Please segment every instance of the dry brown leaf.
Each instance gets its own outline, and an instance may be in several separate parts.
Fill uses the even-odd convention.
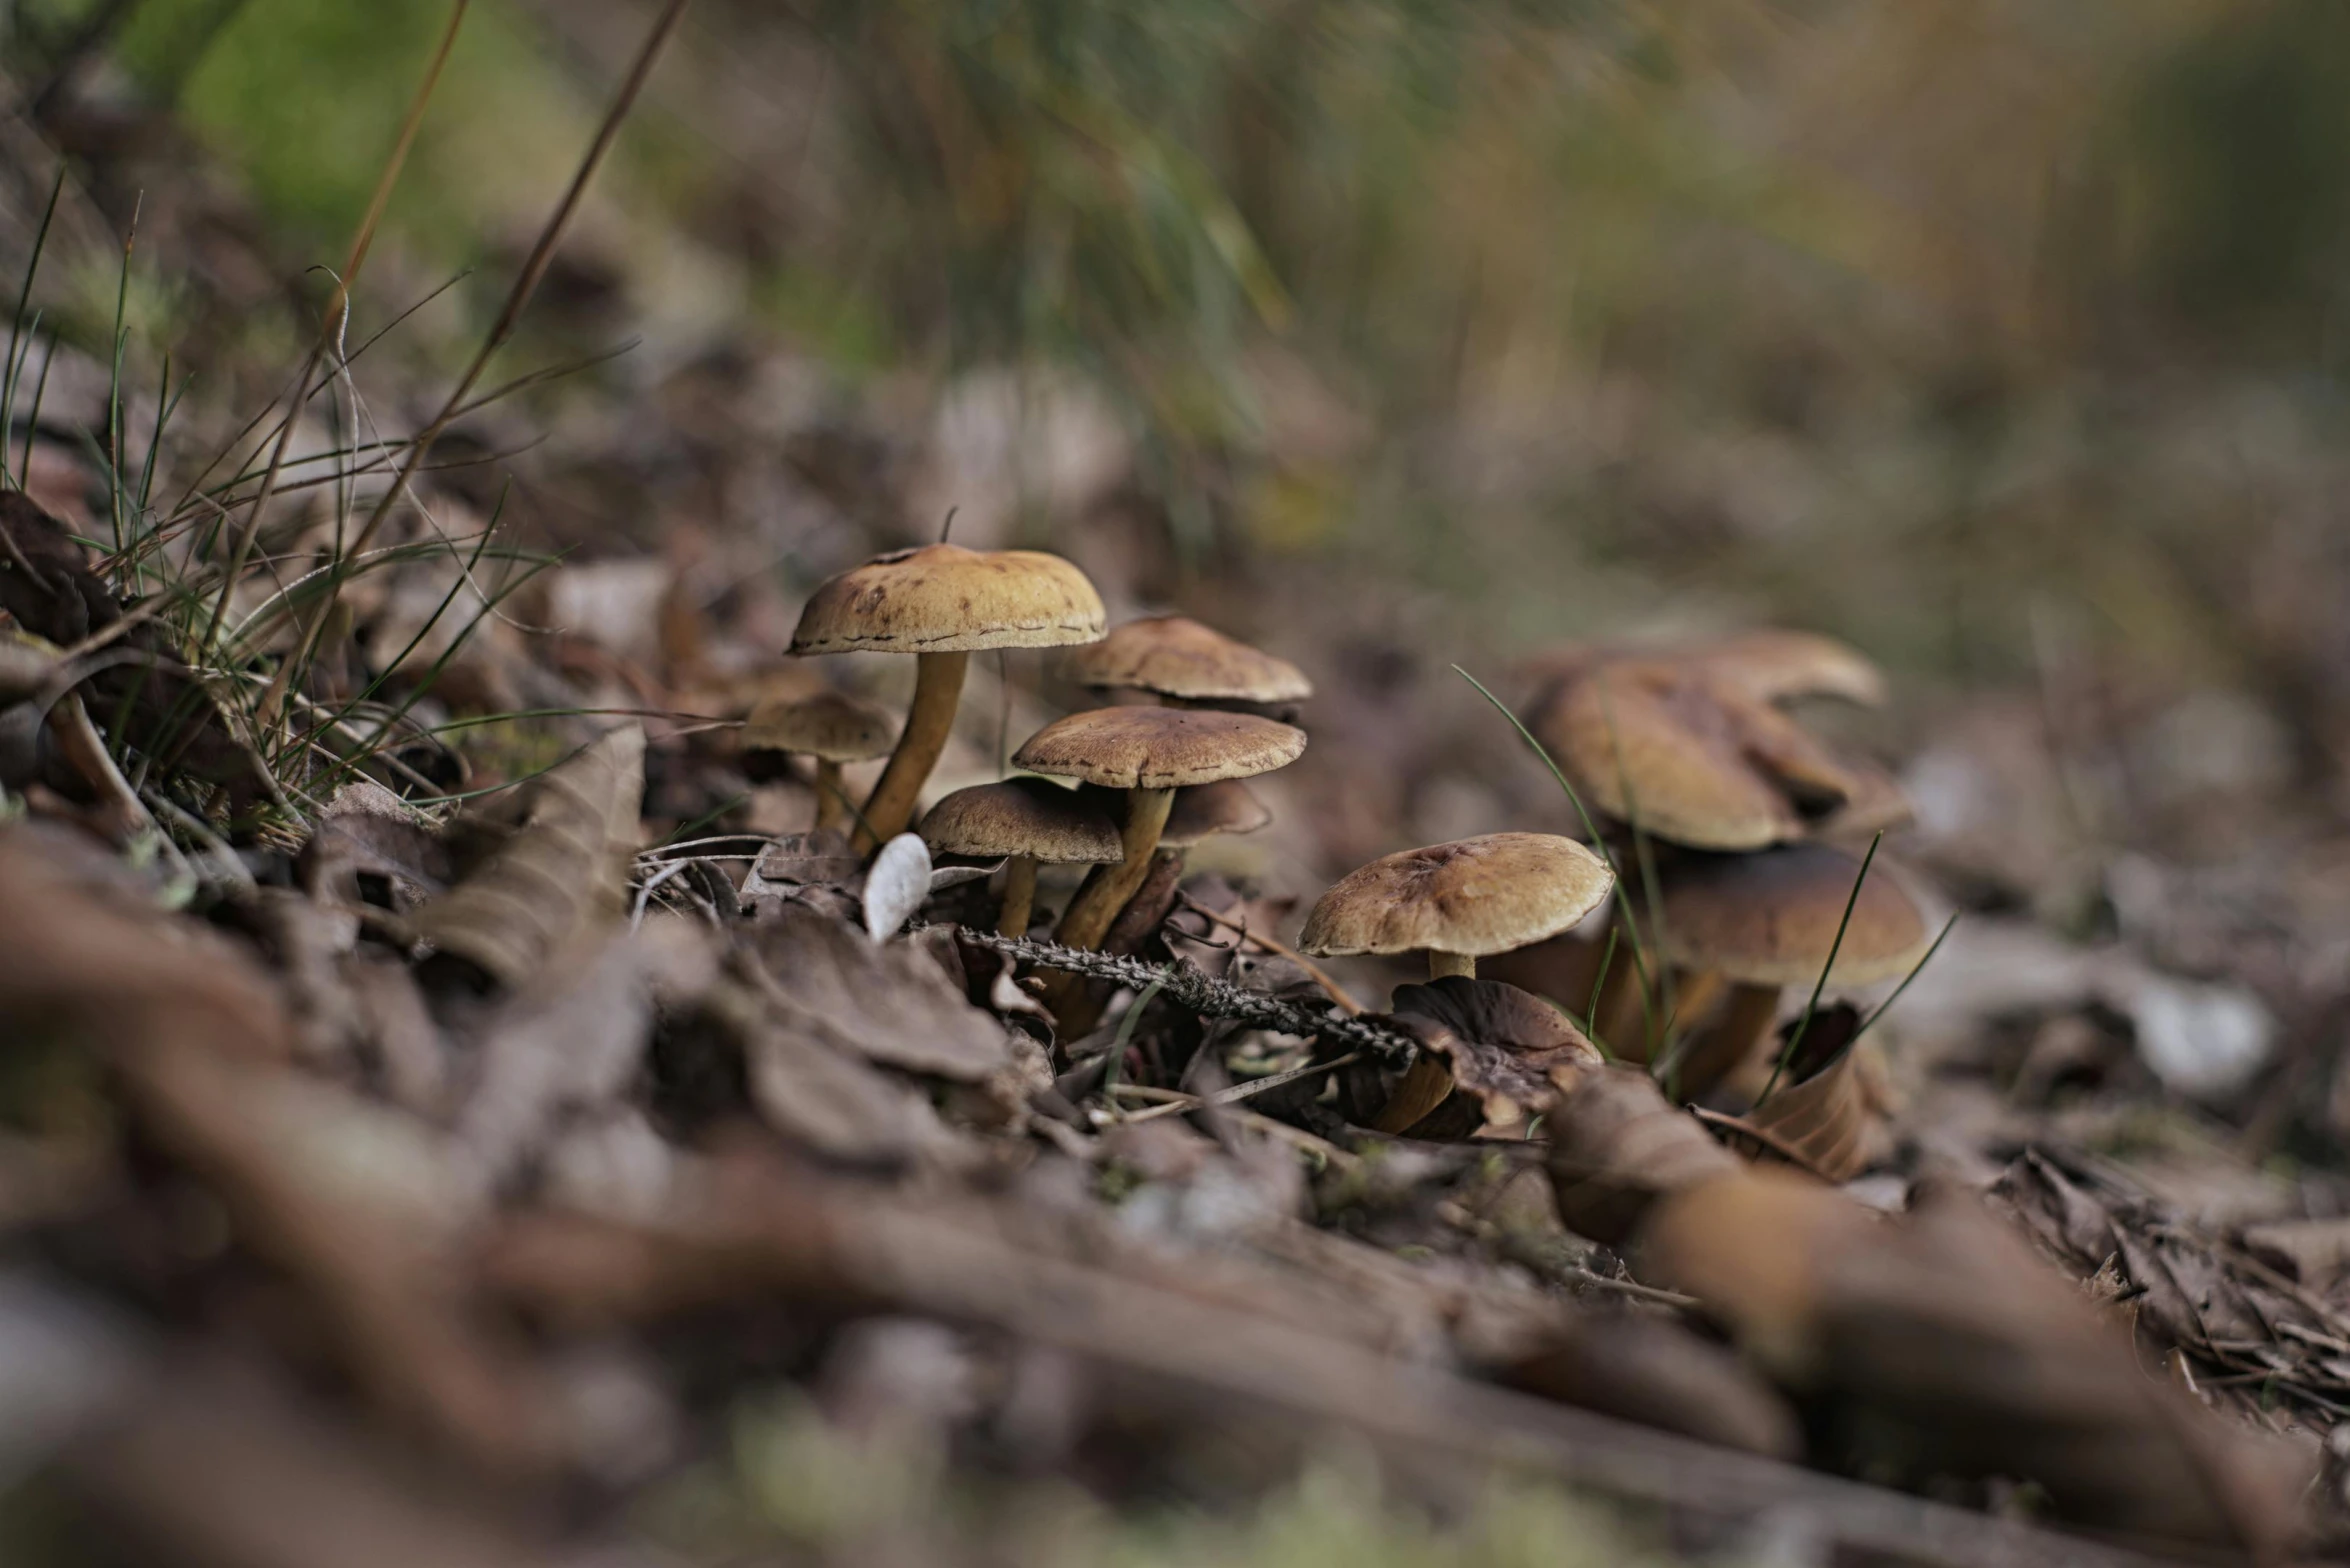
[[[296,868],[301,885],[315,898],[352,904],[373,903],[406,914],[445,890],[455,874],[449,848],[429,822],[392,792],[367,779],[339,788],[320,814]]]
[[[1519,1131],[1556,1101],[1560,1083],[1603,1065],[1599,1052],[1558,1008],[1515,986],[1498,981],[1449,976],[1424,984],[1397,987],[1387,1021],[1419,1040],[1424,1059],[1443,1073],[1435,1088],[1445,1100],[1458,1100],[1465,1114],[1453,1116],[1447,1103],[1417,1108],[1403,1126],[1392,1128],[1383,1112],[1380,1131],[1413,1131],[1418,1136],[1467,1136],[1482,1127]],[[1425,1131],[1440,1118],[1467,1124],[1457,1133],[1447,1126]]]
[[[2030,1479],[2048,1492],[2055,1515],[2076,1525],[2152,1539],[2224,1547],[2268,1558],[2291,1536],[2294,1499],[2310,1468],[2141,1372],[2126,1338],[1967,1195],[1929,1192],[1908,1217],[1883,1222],[1836,1192],[1791,1174],[1760,1171],[1687,1190],[1655,1209],[1634,1251],[1641,1276],[1694,1293],[1770,1375],[1806,1400],[1826,1458],[1913,1486],[1943,1475]]]
[[[750,869],[739,894],[744,907],[755,907],[760,900],[789,899],[797,889],[808,887],[854,888],[862,872],[862,860],[852,852],[845,837],[828,829],[782,837],[768,843]]]
[[[797,1027],[798,1012],[777,1004],[774,991],[748,954],[736,953],[696,1011],[741,1056],[746,1090],[762,1119],[789,1140],[828,1159],[846,1164],[895,1168],[947,1151],[956,1141],[915,1085],[894,1079],[859,1056]]]
[[[119,741],[134,747],[163,771],[184,773],[223,788],[236,815],[278,792],[263,763],[239,737],[204,684],[178,663],[162,625],[150,619],[131,626],[115,640],[115,658],[98,661],[85,684],[93,714]],[[90,566],[86,552],[67,529],[20,491],[0,491],[0,604],[27,632],[67,649],[123,620],[126,611]]]
[[[709,983],[715,962],[703,929],[682,919],[649,920],[639,931],[587,937],[555,956],[532,984],[503,1003],[481,1039],[479,1079],[456,1121],[456,1139],[492,1182],[504,1182],[541,1148],[553,1127],[569,1113],[604,1105],[618,1095],[639,1068],[650,1040],[657,994],[696,994]]]
[[[624,912],[628,859],[636,845],[645,740],[642,728],[632,725],[610,731],[527,786],[510,808],[520,819],[484,861],[448,893],[428,903],[412,917],[413,932],[440,952],[465,961],[503,987],[516,987],[534,977],[559,948]]]
[[[1572,1231],[1611,1246],[1627,1241],[1658,1199],[1741,1170],[1737,1157],[1714,1140],[1694,1118],[1670,1105],[1643,1069],[1616,1066],[1575,1076],[1546,1116],[1544,1130],[1550,1144],[1548,1167],[1561,1221]]]
[[[991,1014],[970,1004],[931,955],[910,943],[875,945],[846,923],[799,903],[788,903],[751,933],[760,970],[779,1019],[800,1035],[834,1050],[905,1070],[965,1083],[980,1082],[1013,1064],[1004,1025]]]
[[[1871,1087],[1872,1058],[1865,1054],[1867,1047],[1853,1041],[1859,1016],[1848,1004],[1822,1010],[1813,1019],[1782,1084],[1747,1114],[1746,1120],[1766,1137],[1747,1141],[1756,1158],[1793,1158],[1830,1182],[1842,1183],[1881,1162],[1892,1153],[1892,1133],[1879,1096]]]

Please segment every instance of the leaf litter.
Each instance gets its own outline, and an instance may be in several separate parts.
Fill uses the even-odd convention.
[[[1148,1509],[1167,1497],[1312,1513],[1323,1542],[1387,1530],[1385,1496],[1456,1515],[1488,1485],[1582,1494],[1526,1518],[1625,1560],[1730,1559],[1766,1539],[1784,1561],[2008,1564],[2281,1559],[2349,1544],[2350,1197],[2318,1178],[2223,1214],[2216,1182],[2320,1131],[2296,1094],[2330,1071],[2311,997],[2223,984],[2216,949],[2263,975],[2265,913],[2212,934],[2115,878],[2112,909],[2174,913],[2091,958],[2024,921],[1961,932],[1879,1038],[1845,999],[1796,1024],[1784,1078],[1758,1095],[1733,1072],[1680,1093],[1586,1037],[1612,947],[1575,933],[1424,984],[1371,960],[1317,964],[1294,949],[1299,865],[1336,870],[1407,835],[1398,802],[1473,778],[1513,814],[1561,813],[1506,731],[1447,749],[1392,736],[1467,736],[1452,707],[1354,680],[1332,696],[1384,721],[1327,724],[1263,852],[1159,851],[1100,952],[995,930],[997,865],[937,864],[914,833],[865,858],[814,824],[817,791],[788,766],[747,769],[732,732],[768,690],[806,692],[749,562],[721,595],[662,557],[576,564],[545,593],[574,627],[536,638],[490,613],[516,586],[386,501],[363,524],[389,558],[372,576],[336,554],[343,516],[282,505],[258,549],[292,594],[213,666],[42,506],[0,489],[0,1196],[0,1472],[100,1508],[158,1560],[240,1564],[999,1560],[1021,1509]],[[1564,730],[1609,729],[1654,707],[1673,751],[1725,760],[1772,833],[1871,832],[1891,778],[1815,739],[1779,699],[1813,676],[1781,646],[1758,675],[1637,666],[1620,700],[1553,715]],[[2033,906],[2032,866],[1922,823],[1918,858],[1998,907]],[[1106,1017],[1065,1039],[1038,982],[1083,980]],[[940,779],[991,783],[989,746],[955,734]],[[402,482],[457,516],[461,481],[429,478],[416,444]]]

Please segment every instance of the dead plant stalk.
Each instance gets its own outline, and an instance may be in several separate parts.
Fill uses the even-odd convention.
[[[488,334],[439,411],[414,438],[393,481],[377,501],[346,554],[364,553],[390,514],[407,495],[415,474],[423,467],[435,443],[459,415],[493,357],[508,342],[576,214],[587,187],[606,158],[662,50],[681,18],[688,0],[668,0],[647,35],[572,180],[541,231]],[[295,673],[307,663],[338,602],[341,577],[332,580],[288,658],[279,667],[257,715],[264,728],[275,722]]]

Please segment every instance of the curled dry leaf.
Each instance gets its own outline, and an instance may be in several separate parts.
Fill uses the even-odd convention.
[[[924,904],[931,892],[932,868],[928,847],[918,833],[900,833],[881,846],[867,872],[863,890],[864,925],[869,937],[878,944],[897,934]]]
[[[1880,1066],[1867,1047],[1854,1041],[1859,1015],[1846,1004],[1816,1014],[1782,1085],[1750,1111],[1745,1119],[1768,1137],[1746,1141],[1757,1158],[1781,1158],[1784,1151],[1830,1182],[1843,1183],[1882,1161],[1893,1151]]]
[[[793,902],[753,933],[759,972],[781,1020],[798,1033],[831,1049],[905,1070],[960,1082],[979,1082],[1012,1064],[1004,1026],[989,1013],[970,1004],[932,956],[910,944],[876,945],[862,939],[850,925]]]
[[[240,737],[202,682],[178,662],[164,627],[152,619],[132,625],[115,640],[111,657],[93,659],[84,685],[98,714],[161,771],[182,773],[220,787],[228,796],[232,812],[241,815],[258,801],[277,798],[277,787],[259,758]],[[60,648],[71,647],[123,620],[125,608],[90,566],[86,552],[66,528],[21,491],[0,491],[0,606],[27,632]]]
[[[804,1013],[778,1002],[774,987],[747,956],[739,954],[700,1004],[700,1015],[741,1053],[748,1093],[761,1118],[790,1141],[834,1161],[863,1166],[900,1167],[948,1147],[954,1140],[920,1090],[804,1028]]]
[[[358,780],[338,790],[320,814],[296,868],[302,887],[315,898],[333,902],[377,904],[405,914],[446,889],[454,874],[449,848],[425,818],[394,793],[371,780]]]
[[[555,951],[602,923],[619,918],[625,906],[627,864],[635,845],[643,779],[644,733],[632,725],[610,731],[527,786],[509,810],[519,819],[484,860],[451,891],[420,908],[411,923],[416,936],[441,952],[468,962],[502,987],[517,987],[536,975]]]
[[[479,1077],[456,1122],[456,1139],[491,1181],[504,1181],[540,1150],[553,1127],[572,1111],[601,1107],[615,1097],[637,1071],[650,1040],[656,994],[694,994],[708,984],[713,962],[702,928],[684,919],[648,921],[639,931],[587,937],[549,962],[532,984],[503,1003],[490,1022],[481,1043]]]
[[[752,865],[740,890],[740,901],[745,908],[758,907],[760,901],[792,898],[801,887],[855,887],[863,866],[843,835],[828,829],[781,837],[769,842]]]
[[[1420,1136],[1439,1136],[1451,1130],[1421,1131],[1434,1121],[1466,1122],[1454,1136],[1466,1136],[1481,1127],[1519,1131],[1556,1101],[1560,1086],[1604,1065],[1599,1052],[1558,1008],[1515,986],[1497,981],[1450,976],[1427,983],[1397,987],[1388,1021],[1420,1042],[1422,1057],[1436,1072],[1437,1105],[1413,1108],[1410,1122],[1390,1128],[1383,1112],[1380,1130],[1418,1131]],[[1451,1115],[1453,1105],[1462,1102],[1466,1116]]]
[[[1578,1234],[1615,1246],[1630,1238],[1657,1200],[1740,1171],[1739,1159],[1713,1139],[1695,1119],[1669,1104],[1644,1070],[1615,1066],[1577,1075],[1558,1097],[1544,1123],[1550,1146],[1548,1169],[1562,1223]]]
[[[1643,1277],[1694,1293],[1766,1372],[1807,1402],[1824,1457],[1916,1486],[1939,1476],[2008,1476],[2042,1486],[2057,1517],[2080,1526],[2273,1558],[2292,1534],[2293,1501],[2312,1467],[2142,1372],[2124,1335],[1967,1195],[1930,1191],[1907,1217],[1883,1222],[1838,1193],[1789,1174],[1760,1171],[1696,1187],[1660,1204],[1642,1230],[1634,1260]]]

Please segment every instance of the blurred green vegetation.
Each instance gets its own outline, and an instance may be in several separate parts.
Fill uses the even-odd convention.
[[[2253,489],[2310,482],[2337,440],[2350,252],[2350,10],[2335,0],[1408,0],[807,1],[704,0],[600,192],[609,249],[629,260],[690,243],[734,282],[686,289],[857,377],[1045,363],[1099,388],[1137,443],[1140,483],[1194,564],[1254,551],[1434,589],[1513,645],[1658,613],[1770,613],[1845,631],[1898,662],[2000,676],[2029,662],[2035,597],[2053,586],[2091,634],[2183,659],[2266,658],[2235,594],[2251,562],[2226,467],[2254,463]],[[140,0],[112,56],[232,160],[306,255],[337,254],[447,11],[429,0]],[[406,251],[445,268],[512,251],[562,183],[644,6],[478,0],[390,219]],[[100,0],[21,0],[17,28],[53,38]]]

